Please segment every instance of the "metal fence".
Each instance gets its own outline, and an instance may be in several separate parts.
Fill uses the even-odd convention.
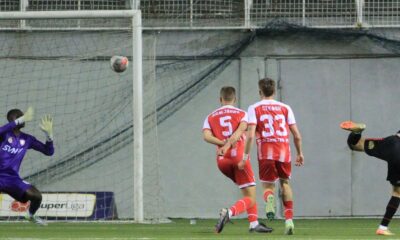
[[[138,7],[142,10],[143,22],[144,27],[148,29],[211,29],[215,28],[219,29],[240,28],[247,29],[263,27],[272,21],[280,20],[299,25],[318,28],[342,28],[365,27],[400,27],[400,0],[395,0],[0,0],[0,11],[38,11],[61,10],[106,10],[129,9]]]

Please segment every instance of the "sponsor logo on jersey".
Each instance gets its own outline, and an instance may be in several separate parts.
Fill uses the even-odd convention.
[[[15,148],[8,145],[4,145],[2,149],[3,151],[13,154],[18,154],[24,149],[22,148]]]
[[[20,145],[23,146],[24,146],[26,142],[25,139],[20,139]]]
[[[12,137],[9,137],[7,141],[11,144],[13,141]]]

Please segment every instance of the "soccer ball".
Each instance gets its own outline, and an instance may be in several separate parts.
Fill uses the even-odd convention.
[[[112,56],[110,60],[110,64],[111,68],[114,72],[120,73],[125,71],[127,68],[129,64],[129,61],[127,57],[121,56]]]

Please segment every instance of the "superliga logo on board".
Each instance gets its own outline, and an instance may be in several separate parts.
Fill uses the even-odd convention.
[[[43,193],[43,200],[37,213],[38,216],[47,217],[89,217],[93,214],[96,202],[96,195],[88,193]],[[29,208],[29,203],[21,203],[15,200],[6,194],[0,194],[0,217],[7,216],[5,217],[20,216],[25,216],[26,212]]]

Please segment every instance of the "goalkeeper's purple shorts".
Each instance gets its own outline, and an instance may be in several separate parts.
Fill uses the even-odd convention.
[[[25,192],[29,189],[32,185],[27,182],[22,180],[19,176],[11,175],[4,175],[0,174],[0,192],[3,192],[8,194],[16,200],[21,201]]]

